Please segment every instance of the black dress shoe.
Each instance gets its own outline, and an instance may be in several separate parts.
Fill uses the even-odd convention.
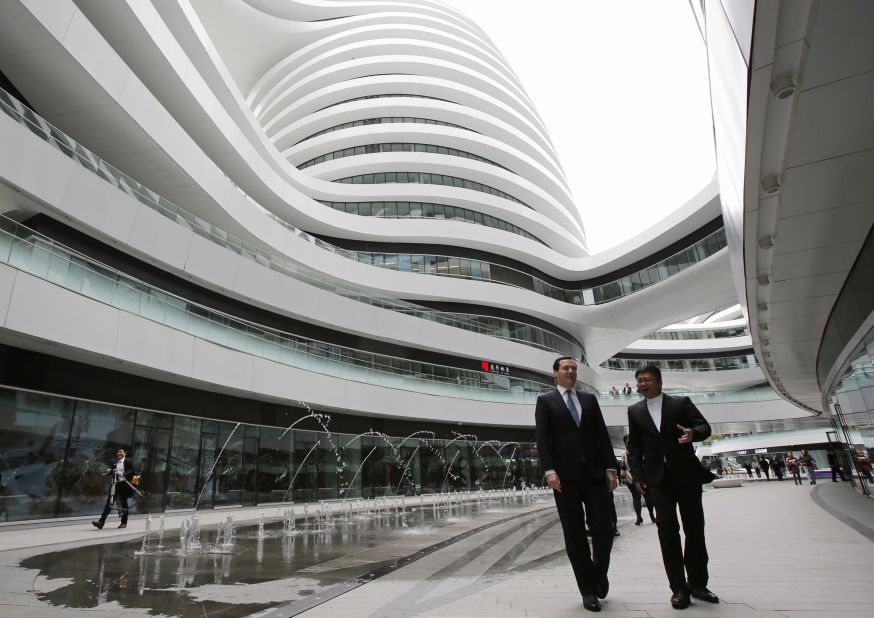
[[[638,519],[635,523],[636,526],[641,526],[643,522],[643,520],[642,519]]]
[[[589,594],[583,594],[583,604],[585,609],[589,611],[596,612],[601,611],[601,605],[599,601],[595,595]]]
[[[127,523],[122,523],[117,527],[120,528],[125,528],[127,527]]]
[[[690,596],[688,592],[684,591],[677,591],[672,594],[671,599],[671,604],[674,609],[684,609],[690,606]]]
[[[98,520],[94,520],[91,522],[93,526],[99,530],[102,529],[104,524]]]
[[[719,598],[705,587],[691,587],[691,596],[695,598],[706,602],[713,603],[719,603]]]
[[[614,529],[613,534],[614,537],[617,537],[621,535],[620,531],[618,529]]]
[[[609,590],[609,581],[607,576],[603,576],[600,580],[596,585],[595,590],[596,595],[598,599],[603,599],[607,597]]]

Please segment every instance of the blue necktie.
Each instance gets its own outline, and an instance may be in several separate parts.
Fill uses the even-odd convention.
[[[580,423],[580,417],[577,410],[572,398],[570,390],[566,390],[566,398],[567,406],[570,412],[577,427],[579,427]]]

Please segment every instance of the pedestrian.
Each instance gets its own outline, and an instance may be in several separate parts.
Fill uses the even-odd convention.
[[[563,532],[566,549],[586,611],[601,611],[599,599],[605,598],[609,590],[608,572],[614,533],[611,517],[611,492],[617,487],[617,463],[603,416],[595,396],[576,389],[577,363],[572,357],[560,357],[554,361],[553,367],[556,389],[538,397],[535,410],[535,435],[541,463],[547,485],[552,488]],[[586,535],[586,523],[592,533],[591,550]]]
[[[121,522],[118,528],[126,528],[129,510],[128,501],[135,491],[132,484],[135,474],[133,463],[126,456],[124,448],[119,448],[116,454],[118,460],[110,463],[105,473],[111,477],[110,485],[105,506],[99,520],[93,520],[91,524],[98,529],[102,529],[111,510],[115,506],[118,510],[121,518]]]
[[[711,427],[687,396],[672,397],[663,393],[661,372],[656,366],[650,365],[636,372],[637,390],[645,399],[627,408],[629,429],[628,452],[629,466],[638,490],[652,501],[655,508],[661,552],[672,594],[670,603],[676,610],[689,607],[691,597],[711,603],[719,603],[718,597],[708,589],[708,559],[704,531],[705,524],[702,502],[702,483],[706,481],[706,472],[695,454],[692,441],[703,441],[711,435]],[[685,551],[680,540],[680,518],[685,536]]]
[[[767,480],[770,480],[770,463],[766,457],[762,456],[759,461],[760,467]]]
[[[757,478],[761,478],[761,469],[759,461],[757,458],[754,458],[753,463],[752,465],[755,471],[756,475]]]
[[[634,482],[633,474],[627,469],[628,461],[628,454],[627,450],[628,444],[628,434],[624,434],[623,439],[626,449],[623,453],[623,464],[626,468],[626,474],[623,480],[624,484],[628,487],[632,497],[632,502],[636,517],[635,525],[639,526],[643,524],[642,511],[642,501],[645,501],[649,517],[652,523],[656,523],[656,518],[654,514],[654,510],[650,499],[643,496],[638,490]]]
[[[856,455],[857,463],[861,476],[870,481],[872,480],[872,476],[871,472],[872,466],[869,458],[864,451],[857,451]]]
[[[843,482],[847,480],[840,465],[840,460],[832,447],[827,450],[827,458],[830,469],[833,482],[838,482],[837,477],[839,474]]]
[[[771,468],[773,473],[775,477],[779,481],[783,481],[783,473],[782,462],[776,454],[770,461]]]
[[[752,478],[753,475],[752,470],[752,466],[749,461],[748,461],[743,464],[744,469],[745,468],[749,478]]]
[[[788,471],[793,480],[796,485],[802,485],[801,474],[801,465],[798,459],[794,455],[792,450],[787,451],[786,459],[786,463]]]
[[[816,485],[816,462],[813,457],[809,455],[807,449],[802,449],[799,459],[802,465],[805,469],[808,475],[810,485]]]

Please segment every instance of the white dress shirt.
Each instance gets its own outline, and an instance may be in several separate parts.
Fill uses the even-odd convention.
[[[115,477],[118,482],[124,479],[124,458],[117,461],[115,467]]]
[[[657,396],[652,398],[646,398],[646,402],[649,413],[657,430],[660,431],[661,426],[662,414],[663,393],[661,393]]]
[[[556,387],[567,407],[567,397],[566,393],[570,392],[573,401],[580,419],[582,420],[582,410],[577,393],[575,389],[568,389],[562,386],[558,385]],[[556,474],[554,469],[544,471],[544,478],[549,476],[551,474]],[[615,470],[611,468],[608,468],[607,472],[613,471],[615,475]],[[568,412],[570,415],[570,411],[568,407]]]

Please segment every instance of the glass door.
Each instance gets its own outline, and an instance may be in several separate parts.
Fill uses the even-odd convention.
[[[198,498],[194,499],[196,508],[214,508],[215,482],[215,473],[213,469],[216,462],[216,452],[218,440],[217,434],[204,432],[201,437],[200,460],[200,468],[197,485],[197,492]]]
[[[137,512],[144,513],[162,512],[164,508],[164,500],[167,481],[168,459],[171,431],[164,429],[159,429],[137,426],[134,433],[133,458],[135,472],[140,475],[140,482],[135,488],[138,493],[134,492],[134,500]]]

